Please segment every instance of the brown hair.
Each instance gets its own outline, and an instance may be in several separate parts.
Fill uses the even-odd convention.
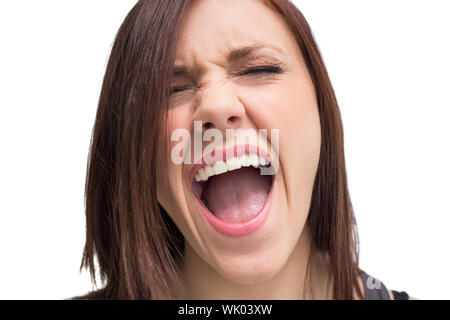
[[[85,190],[86,228],[86,241],[80,269],[87,268],[95,284],[97,271],[105,287],[76,298],[127,299],[176,299],[176,290],[182,286],[177,268],[178,263],[183,256],[184,238],[169,216],[158,203],[156,195],[156,153],[159,141],[165,141],[165,121],[169,83],[182,19],[193,0],[140,0],[127,15],[116,36],[104,77],[89,153]],[[328,253],[333,284],[333,299],[353,299],[355,290],[359,298],[363,297],[357,278],[361,271],[358,266],[358,240],[354,216],[347,186],[344,152],[342,121],[333,89],[320,53],[308,24],[299,10],[288,0],[263,0],[270,7],[283,17],[295,36],[306,63],[317,94],[322,138],[320,156],[307,222],[312,232],[313,246]]]

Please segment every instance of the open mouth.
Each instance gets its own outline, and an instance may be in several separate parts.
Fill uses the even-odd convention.
[[[218,219],[226,223],[238,224],[248,222],[257,216],[263,209],[270,194],[274,179],[274,175],[262,175],[260,172],[261,168],[272,166],[267,158],[253,153],[244,153],[239,156],[236,156],[225,161],[220,160],[215,162],[210,165],[205,165],[196,172],[192,184],[192,191],[194,195],[205,208],[214,216]]]

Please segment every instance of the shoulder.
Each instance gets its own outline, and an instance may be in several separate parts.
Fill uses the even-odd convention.
[[[408,293],[404,291],[390,290],[389,289],[389,294],[391,298],[391,300],[417,300],[417,299],[410,296],[409,295]]]
[[[360,275],[358,278],[358,282],[364,294],[366,300],[418,300],[410,296],[406,291],[388,290],[384,283],[378,279],[368,274],[364,270],[360,270]]]

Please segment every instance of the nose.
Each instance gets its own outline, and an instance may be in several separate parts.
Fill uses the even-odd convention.
[[[197,99],[197,104],[194,116],[194,121],[201,121],[203,130],[214,128],[219,130],[225,133],[225,129],[234,129],[241,126],[245,113],[245,109],[235,93],[233,86],[227,79],[216,81],[209,81],[206,85],[202,86]]]

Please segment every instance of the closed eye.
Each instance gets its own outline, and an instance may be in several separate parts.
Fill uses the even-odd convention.
[[[240,72],[236,74],[237,76],[248,75],[256,75],[268,73],[269,74],[278,74],[283,72],[284,71],[282,67],[278,65],[272,65],[268,66],[259,66],[250,68],[242,72]]]
[[[192,86],[184,86],[180,87],[174,87],[170,88],[169,93],[169,95],[173,95],[179,92],[181,92],[192,88]]]
[[[284,68],[282,66],[278,65],[267,65],[265,66],[258,66],[247,69],[244,71],[234,74],[234,76],[242,76],[253,75],[255,76],[267,74],[280,74],[284,72]],[[194,86],[181,86],[177,87],[174,87],[170,88],[169,94],[171,95],[188,90],[194,88]]]

